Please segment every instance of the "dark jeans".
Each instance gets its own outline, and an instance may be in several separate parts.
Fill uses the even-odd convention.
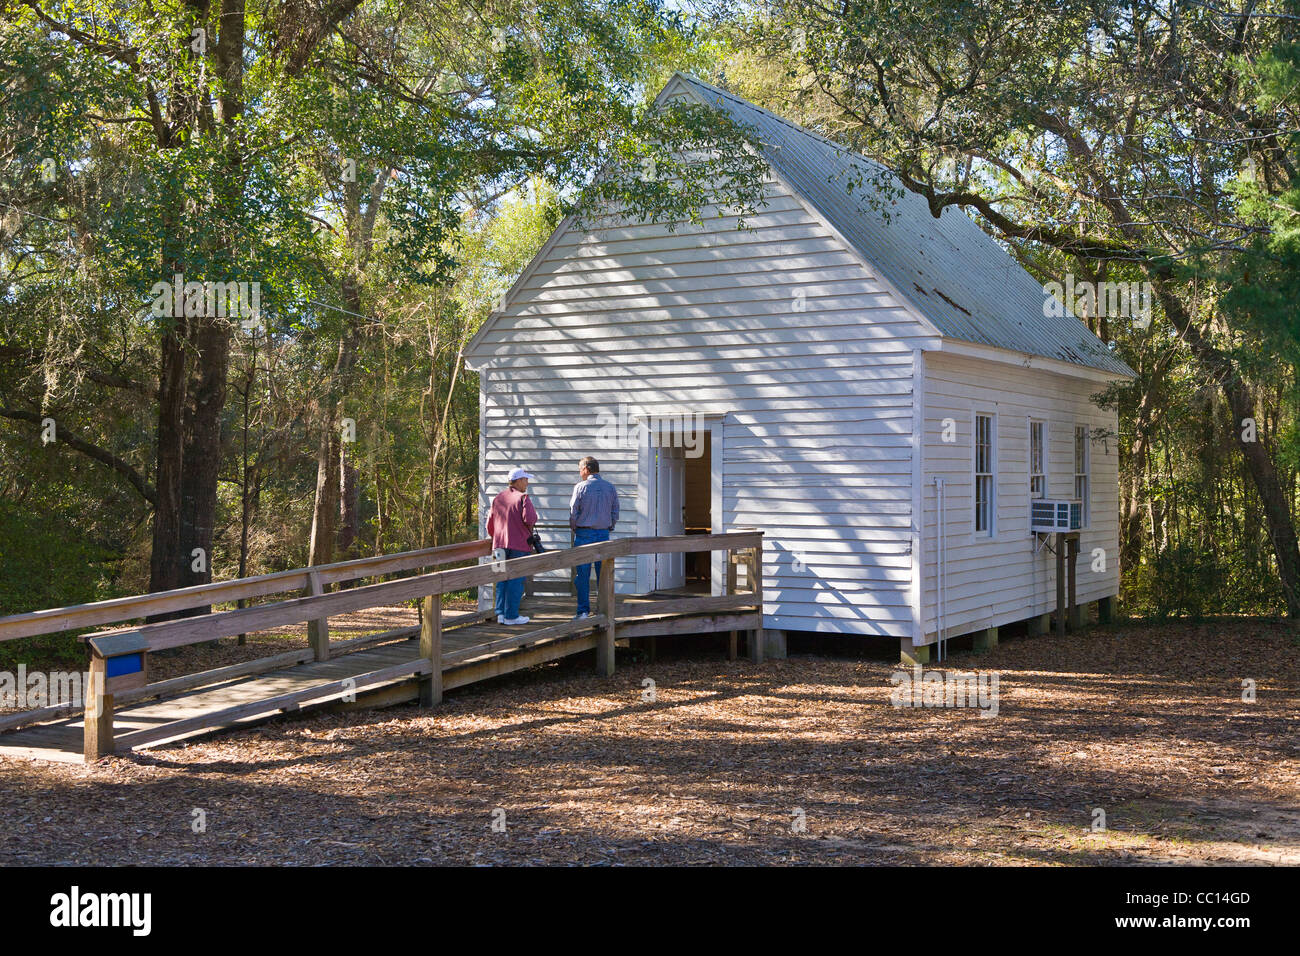
[[[591,564],[586,564],[575,567],[575,581],[577,593],[577,614],[590,613],[590,599],[589,592],[590,586]],[[610,540],[610,534],[608,530],[585,528],[579,528],[575,530],[574,543],[575,547],[592,543]],[[600,579],[600,564],[596,564],[597,583]]]
[[[495,604],[496,614],[503,617],[507,620],[513,620],[519,616],[519,606],[525,589],[525,579],[521,577],[497,583],[495,587]],[[505,549],[507,560],[530,555],[531,551],[511,549]]]

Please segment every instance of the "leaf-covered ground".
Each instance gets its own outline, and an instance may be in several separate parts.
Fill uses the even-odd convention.
[[[1067,637],[1009,639],[987,654],[957,653],[939,668],[999,672],[999,713],[988,719],[969,709],[897,709],[890,704],[892,663],[882,658],[798,654],[758,666],[721,659],[714,646],[663,643],[656,663],[622,650],[614,679],[597,679],[584,656],[452,693],[436,711],[409,706],[288,718],[179,747],[105,760],[89,767],[0,759],[0,863],[322,864],[437,863],[722,864],[892,863],[923,864],[1300,863],[1300,652],[1293,627],[1284,623],[1239,621],[1213,624],[1125,625]],[[1255,680],[1257,700],[1242,701],[1242,679]],[[645,678],[653,679],[656,700],[646,700]]]

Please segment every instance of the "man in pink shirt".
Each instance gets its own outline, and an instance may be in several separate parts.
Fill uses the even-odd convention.
[[[504,551],[507,560],[532,554],[528,540],[537,521],[536,511],[526,492],[529,480],[535,477],[522,468],[515,468],[509,473],[509,485],[493,499],[486,527],[495,551]],[[497,583],[495,590],[495,607],[498,624],[519,625],[528,623],[529,618],[519,616],[519,606],[524,590],[524,577]]]

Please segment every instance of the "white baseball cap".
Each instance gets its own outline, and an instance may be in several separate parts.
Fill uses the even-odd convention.
[[[533,479],[535,476],[524,469],[516,466],[509,474],[508,482],[513,482],[519,479]]]

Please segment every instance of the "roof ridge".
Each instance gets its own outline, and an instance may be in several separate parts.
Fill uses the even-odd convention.
[[[792,121],[776,113],[735,94],[678,69],[674,75],[688,82],[705,88],[727,98],[740,105],[754,110],[795,131],[818,140],[839,152],[867,162],[893,175],[892,171],[886,165],[817,132]]]

